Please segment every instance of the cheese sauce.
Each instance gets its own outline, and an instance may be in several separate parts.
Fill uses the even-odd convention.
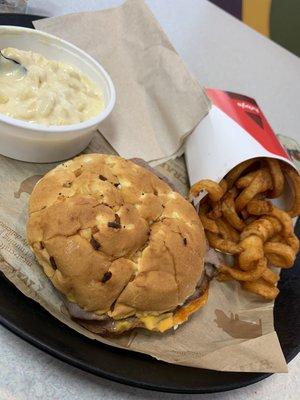
[[[64,63],[46,59],[42,55],[29,51],[24,51],[13,48],[6,48],[1,51],[4,56],[15,60],[27,69],[27,73],[23,74],[21,68],[8,68],[9,61],[4,60],[1,56],[0,65],[0,113],[5,114],[11,117],[33,123],[48,125],[67,125],[81,122],[89,119],[97,115],[105,106],[101,91],[91,81],[88,77],[72,66]]]

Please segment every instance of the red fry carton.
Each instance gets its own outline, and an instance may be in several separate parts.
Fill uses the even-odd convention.
[[[278,159],[286,162],[296,169],[291,160],[289,155],[280,143],[264,115],[255,100],[247,96],[235,93],[213,89],[206,89],[207,94],[212,103],[212,107],[209,113],[196,128],[186,141],[185,155],[190,182],[191,186],[202,179],[211,179],[215,181],[220,181],[233,167],[246,160],[258,157],[269,157]]]

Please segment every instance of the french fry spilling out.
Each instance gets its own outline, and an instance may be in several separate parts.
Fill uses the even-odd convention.
[[[231,170],[219,184],[210,180],[202,180],[192,186],[190,192],[192,196],[197,197],[201,191],[205,190],[208,194],[200,200],[199,211],[199,216],[203,224],[208,241],[211,247],[225,254],[231,254],[234,259],[234,266],[222,264],[219,269],[218,280],[224,282],[231,280],[239,281],[243,289],[261,296],[267,300],[273,300],[278,295],[279,291],[276,286],[280,276],[273,271],[273,267],[282,268],[289,268],[293,266],[299,247],[299,239],[294,235],[292,219],[300,214],[300,178],[297,172],[291,167],[275,159],[263,158],[258,158],[241,163]],[[283,192],[286,179],[292,187],[293,193],[293,203],[289,210],[285,211],[277,207],[268,200],[279,197]]]

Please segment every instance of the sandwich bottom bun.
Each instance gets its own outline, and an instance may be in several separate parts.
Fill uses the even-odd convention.
[[[148,170],[117,156],[98,154],[90,154],[77,157],[58,166],[46,174],[36,185],[29,200],[29,218],[27,228],[28,241],[45,273],[54,285],[65,297],[67,306],[72,317],[92,331],[102,334],[117,334],[138,327],[163,332],[186,321],[189,315],[201,307],[206,302],[208,287],[199,286],[203,276],[206,245],[203,227],[193,206],[158,177]]]

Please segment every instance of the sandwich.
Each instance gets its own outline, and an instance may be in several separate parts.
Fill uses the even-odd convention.
[[[61,293],[68,312],[75,321],[89,330],[100,335],[115,335],[137,328],[163,333],[187,321],[189,317],[206,303],[208,295],[209,279],[204,264],[206,253],[206,241],[203,227],[195,209],[188,201],[152,172],[130,161],[117,156],[98,154],[90,154],[77,157],[58,166],[49,172],[37,183],[30,197],[27,230],[28,241],[41,267],[56,289]],[[210,264],[215,263],[213,255]]]

